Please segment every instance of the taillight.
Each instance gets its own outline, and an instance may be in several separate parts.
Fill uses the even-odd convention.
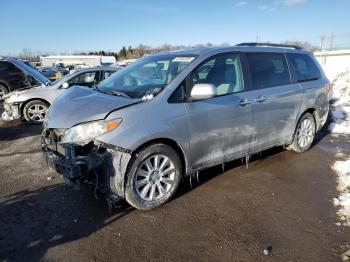
[[[326,85],[325,84],[325,88],[326,92],[331,92],[333,89],[333,83],[331,83]]]

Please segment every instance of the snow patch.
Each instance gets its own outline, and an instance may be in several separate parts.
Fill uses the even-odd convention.
[[[333,85],[333,99],[330,110],[332,118],[332,122],[328,127],[331,132],[335,134],[345,134],[350,135],[350,73],[349,69],[341,69],[336,67],[324,68]],[[341,222],[337,223],[343,225],[350,226],[350,157],[346,155],[343,155],[344,160],[334,162],[333,169],[337,175],[337,190],[339,193],[338,197],[333,199],[333,204],[340,209],[337,212]]]
[[[332,73],[328,75],[334,75],[333,82],[333,103],[331,107],[332,122],[328,128],[332,133],[343,134],[350,134],[350,70],[346,70],[337,74]]]
[[[350,159],[343,161],[336,161],[334,165],[333,164],[333,169],[335,170],[338,176],[337,179],[338,184],[337,189],[340,193],[338,197],[333,199],[333,202],[335,206],[339,207],[339,209],[337,213],[341,220],[344,226],[345,225],[350,226]]]

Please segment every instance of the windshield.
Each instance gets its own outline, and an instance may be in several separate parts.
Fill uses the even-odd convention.
[[[121,95],[133,98],[141,98],[147,95],[156,95],[164,88],[180,73],[194,60],[195,56],[157,55],[159,56],[151,56],[141,59],[122,70],[119,71],[99,84],[98,89],[99,91],[115,95]]]
[[[74,73],[72,74],[68,74],[59,79],[54,81],[50,83],[50,86],[55,85],[59,86],[63,84],[63,83],[69,81],[67,80],[71,80],[69,79],[73,77],[78,73]]]

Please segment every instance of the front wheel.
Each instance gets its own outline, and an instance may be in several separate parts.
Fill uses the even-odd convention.
[[[310,113],[305,113],[300,119],[297,126],[292,143],[288,148],[291,149],[296,152],[301,153],[302,153],[308,150],[311,146],[314,140],[316,131],[316,127],[315,120],[312,114]]]
[[[132,160],[130,168],[127,174],[127,181],[125,191],[125,197],[128,203],[138,209],[145,210],[156,208],[164,204],[172,198],[179,185],[182,171],[182,167],[180,159],[175,150],[164,144],[154,144],[139,151]]]
[[[26,104],[23,109],[23,115],[26,121],[30,122],[34,122],[41,123],[45,119],[49,106],[46,102],[39,100],[33,100]]]

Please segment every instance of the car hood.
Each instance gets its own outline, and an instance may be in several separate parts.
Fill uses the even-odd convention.
[[[31,86],[33,87],[23,88],[19,89],[13,92],[7,94],[3,96],[3,100],[10,104],[16,102],[23,102],[23,94],[25,98],[27,94],[36,95],[39,93],[40,93],[50,90],[49,87],[50,86]]]
[[[27,74],[31,76],[40,83],[44,85],[48,85],[51,81],[45,77],[45,76],[35,69],[29,66],[22,62],[15,59],[12,59],[11,62],[17,66],[20,69]]]
[[[50,108],[47,118],[44,123],[45,128],[70,128],[75,125],[85,122],[104,119],[110,112],[128,106],[138,103],[143,100],[139,99],[135,99],[120,97],[99,92],[90,88],[78,86],[73,86],[57,98]]]

